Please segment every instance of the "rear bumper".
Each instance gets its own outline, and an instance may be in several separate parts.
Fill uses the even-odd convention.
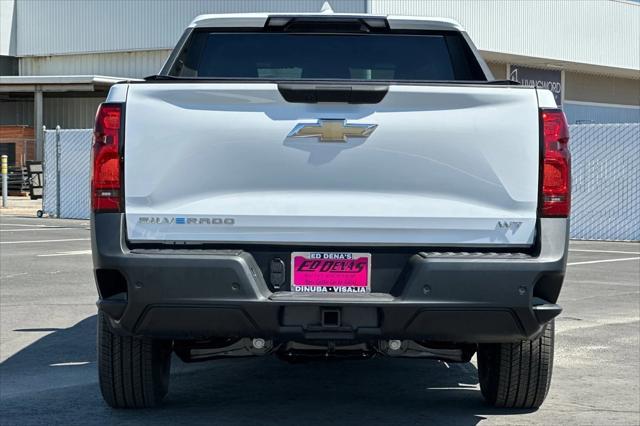
[[[537,256],[487,254],[417,253],[411,256],[391,292],[362,295],[321,294],[304,295],[270,290],[256,261],[250,253],[240,250],[131,250],[124,244],[124,220],[121,214],[98,214],[92,220],[92,245],[95,270],[118,270],[126,281],[126,294],[107,295],[100,285],[98,307],[109,316],[115,330],[122,333],[176,339],[220,337],[261,337],[277,340],[338,340],[405,339],[475,343],[519,341],[536,336],[545,323],[561,312],[555,303],[562,285],[566,263],[568,224],[567,219],[541,219],[540,251]],[[323,311],[339,311],[339,324],[323,324]]]

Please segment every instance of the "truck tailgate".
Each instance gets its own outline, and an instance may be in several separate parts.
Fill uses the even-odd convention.
[[[127,239],[137,242],[214,242],[357,245],[362,244],[469,246],[527,246],[534,242],[538,199],[539,129],[537,99],[535,89],[481,85],[391,85],[386,96],[377,104],[317,103],[290,103],[284,100],[275,83],[151,83],[129,85],[126,108],[124,181]],[[316,123],[320,119],[344,119],[349,124],[373,124],[378,126],[367,138],[348,138],[347,142],[322,142],[316,137],[288,137],[299,123]]]

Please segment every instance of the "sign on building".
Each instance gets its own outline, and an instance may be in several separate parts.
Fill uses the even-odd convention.
[[[531,68],[515,65],[511,65],[511,69],[509,79],[526,86],[536,87],[542,89],[548,89],[553,93],[555,100],[558,106],[561,106],[561,95],[562,91],[561,80],[561,71]]]

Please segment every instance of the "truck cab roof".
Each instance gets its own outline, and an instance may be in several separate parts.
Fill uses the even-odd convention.
[[[197,16],[190,24],[189,28],[261,28],[274,20],[283,20],[299,18],[330,20],[337,20],[360,19],[369,22],[373,21],[384,22],[387,27],[393,30],[397,29],[408,30],[446,30],[463,32],[464,28],[455,20],[445,18],[387,15],[361,14],[322,12],[324,13],[247,13],[225,14],[205,14]]]

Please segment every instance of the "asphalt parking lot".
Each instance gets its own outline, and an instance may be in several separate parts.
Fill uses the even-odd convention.
[[[486,407],[481,399],[475,364],[451,364],[423,360],[377,359],[362,361],[329,361],[290,365],[271,357],[186,365],[174,359],[170,391],[165,405],[157,410],[113,411],[102,402],[97,385],[95,345],[96,295],[92,276],[88,223],[83,221],[26,218],[3,216],[0,222],[0,424],[9,424],[180,423],[251,424],[454,424],[459,425],[564,424],[631,425],[640,424],[640,243],[572,242],[567,279],[559,302],[565,310],[557,322],[557,341],[555,367],[550,395],[540,410],[497,410]]]

